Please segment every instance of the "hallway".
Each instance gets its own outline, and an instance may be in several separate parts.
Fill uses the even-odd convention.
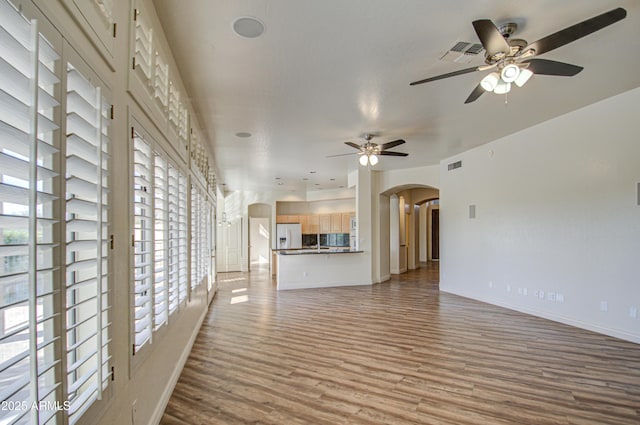
[[[379,285],[279,292],[266,272],[218,274],[219,289],[163,417],[162,424],[230,424],[239,423],[290,424],[298,423],[321,424],[636,424],[640,422],[640,349],[634,344],[438,291],[438,267],[431,263]]]

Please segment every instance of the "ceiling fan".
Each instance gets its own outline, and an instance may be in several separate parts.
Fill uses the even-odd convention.
[[[472,23],[479,39],[486,52],[485,59],[485,65],[460,70],[421,80],[410,83],[411,86],[477,71],[495,70],[484,77],[467,98],[465,104],[475,101],[486,91],[492,91],[497,94],[505,94],[509,92],[513,82],[519,87],[524,85],[532,75],[574,76],[581,71],[583,67],[551,60],[533,58],[570,43],[589,34],[593,33],[625,18],[627,13],[624,8],[617,8],[561,30],[529,44],[525,40],[510,38],[517,28],[516,23],[507,23],[498,27],[490,20],[486,19],[477,20]]]
[[[353,142],[345,142],[345,144],[358,150],[358,152],[344,154],[330,155],[326,157],[332,157],[357,154],[360,155],[359,161],[362,166],[369,164],[373,166],[377,164],[379,160],[378,156],[394,156],[405,157],[409,155],[406,153],[390,151],[386,150],[400,145],[406,143],[405,140],[401,139],[396,140],[379,145],[371,141],[374,135],[367,133],[362,136],[366,141],[363,145],[359,145]]]

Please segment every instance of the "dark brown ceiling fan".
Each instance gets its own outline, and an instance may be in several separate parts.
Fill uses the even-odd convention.
[[[358,150],[359,151],[345,154],[330,155],[326,157],[332,157],[357,154],[360,155],[359,161],[361,165],[376,165],[378,161],[378,156],[394,156],[405,157],[409,154],[400,152],[389,151],[387,150],[405,143],[405,140],[401,139],[396,140],[382,144],[377,144],[370,141],[375,136],[366,132],[362,137],[367,141],[363,144],[359,145],[353,142],[345,142],[345,144]]]
[[[622,8],[617,8],[561,30],[529,44],[524,40],[510,38],[517,28],[516,23],[508,23],[497,27],[491,20],[485,19],[473,21],[475,31],[486,52],[485,59],[485,65],[460,70],[428,78],[410,83],[411,86],[478,71],[494,70],[490,74],[486,75],[466,99],[465,104],[475,101],[486,91],[492,91],[498,94],[508,93],[513,82],[520,88],[533,74],[560,76],[573,76],[580,72],[583,68],[579,66],[551,60],[533,58],[570,43],[589,34],[593,33],[625,18],[627,14],[626,10]]]

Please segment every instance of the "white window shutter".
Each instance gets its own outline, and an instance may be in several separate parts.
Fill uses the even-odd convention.
[[[69,410],[70,422],[74,423],[94,401],[101,398],[110,378],[110,343],[109,250],[110,225],[109,200],[110,105],[99,86],[94,86],[70,62],[67,66],[67,120],[65,188],[66,192],[66,324],[67,394],[71,405]]]
[[[152,164],[152,154],[151,147],[138,134],[134,134],[133,141],[133,166],[134,242],[133,275],[133,322],[134,352],[138,352],[146,343],[151,341],[152,335],[152,291],[153,269],[153,200],[152,187],[153,183]]]
[[[169,262],[168,253],[168,178],[168,163],[159,153],[154,153],[153,212],[154,220],[153,243],[154,248],[153,255],[153,296],[154,330],[156,330],[167,323],[168,315],[168,266]]]
[[[188,287],[188,248],[187,241],[188,233],[187,198],[188,194],[187,189],[187,177],[183,174],[179,172],[178,213],[178,250],[179,260],[178,264],[179,276],[179,281],[178,285],[179,291],[179,303],[181,304],[187,299]]]
[[[56,64],[59,60],[58,52],[38,33],[36,21],[28,22],[8,1],[2,0],[0,4],[0,294],[0,313],[4,319],[0,334],[0,383],[0,400],[13,402],[56,401],[60,383],[58,362],[56,358],[56,323],[58,315],[54,299],[59,291],[54,280],[56,240],[53,230],[55,220],[53,204],[58,197],[52,180],[58,175],[54,158],[58,151],[53,133],[59,128],[54,121],[58,104],[55,94],[59,81]],[[57,414],[56,410],[18,409],[9,410],[1,409],[0,423],[37,422],[44,423]]]
[[[153,54],[153,29],[150,24],[146,15],[143,11],[138,10],[135,23],[135,70],[146,89],[149,95],[151,94],[153,73],[154,73]]]

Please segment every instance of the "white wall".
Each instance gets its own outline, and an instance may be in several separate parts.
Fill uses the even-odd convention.
[[[262,264],[270,262],[269,258],[271,254],[270,249],[270,218],[254,217],[249,217],[250,225],[250,242],[251,246],[250,251],[250,262]]]
[[[640,275],[638,267],[640,248],[640,212],[638,186],[640,179],[640,121],[638,117],[640,89],[636,89],[546,122],[441,162],[441,290],[490,302],[640,343],[640,320],[630,317],[630,308],[640,308]],[[448,172],[447,163],[462,159],[462,168]],[[549,300],[548,293],[562,294],[564,302]],[[476,204],[476,219],[468,219],[469,207]],[[608,312],[601,311],[601,302],[608,302]],[[545,299],[535,297],[536,291],[544,291]]]

